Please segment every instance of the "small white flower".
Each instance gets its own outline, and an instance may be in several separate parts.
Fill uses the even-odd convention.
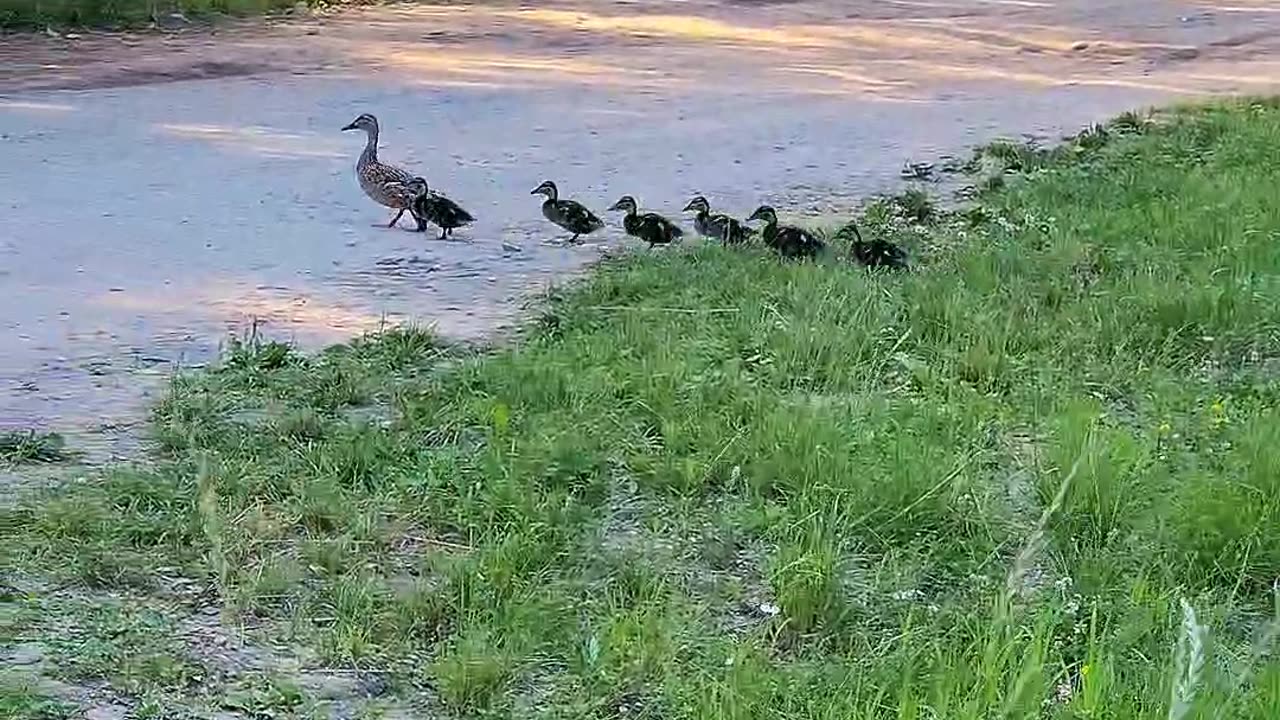
[[[778,615],[781,611],[780,607],[775,604],[766,602],[759,605],[759,610],[761,614],[772,617]]]
[[[1064,680],[1057,685],[1055,691],[1055,699],[1058,704],[1066,704],[1071,700],[1073,693],[1073,687],[1070,682]]]

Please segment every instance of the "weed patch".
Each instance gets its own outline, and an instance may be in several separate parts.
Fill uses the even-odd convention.
[[[74,456],[66,449],[63,437],[55,433],[43,433],[32,430],[25,431],[17,430],[0,433],[0,464],[16,465],[34,463],[55,463],[69,460]]]

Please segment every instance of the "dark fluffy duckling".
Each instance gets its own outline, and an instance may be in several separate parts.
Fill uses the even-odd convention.
[[[443,195],[431,192],[425,179],[420,177],[415,177],[405,185],[415,194],[410,209],[418,224],[417,231],[425,231],[428,222],[436,225],[441,228],[441,240],[447,239],[454,229],[472,223],[476,219],[456,203]]]
[[[904,249],[892,242],[879,238],[875,238],[870,241],[864,241],[855,223],[850,221],[841,231],[842,235],[847,230],[852,232],[854,239],[851,245],[853,256],[856,261],[866,267],[887,267],[893,269],[902,270],[909,269],[908,257]]]
[[[685,206],[684,211],[696,211],[694,223],[695,228],[699,234],[705,237],[721,240],[724,244],[739,244],[745,242],[757,233],[754,229],[727,215],[718,213],[711,213],[709,203],[704,196],[697,195]]]
[[[625,195],[609,208],[610,211],[625,211],[623,225],[627,234],[647,242],[650,248],[656,245],[667,245],[683,237],[683,230],[669,220],[655,213],[639,213],[637,201],[631,196]]]
[[[543,194],[546,198],[542,205],[543,215],[550,221],[573,235],[569,242],[576,242],[580,235],[590,234],[604,227],[604,222],[581,203],[571,200],[558,198],[558,191],[554,182],[547,180],[542,183],[529,194]]]
[[[776,211],[768,205],[760,207],[748,218],[748,222],[760,220],[765,223],[761,235],[765,243],[785,258],[813,258],[825,249],[825,243],[808,230],[793,226],[779,226]]]

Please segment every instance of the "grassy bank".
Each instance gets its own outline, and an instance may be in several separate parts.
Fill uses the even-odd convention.
[[[629,717],[652,718],[1271,718],[1280,703],[1280,664],[1274,653],[1280,613],[1280,252],[1280,105],[1257,102],[1117,123],[1053,153],[1001,145],[987,157],[1019,171],[988,182],[976,210],[911,223],[894,203],[873,207],[870,225],[911,243],[919,264],[912,274],[868,274],[837,261],[783,265],[762,252],[702,247],[624,254],[547,303],[525,337],[491,354],[450,347],[419,331],[392,331],[306,358],[270,342],[235,347],[219,370],[180,379],[155,416],[161,458],[153,469],[120,469],[4,509],[4,628],[27,662],[9,677],[0,704],[19,717],[57,716],[69,695],[36,675],[106,694],[145,717],[214,708],[255,716]]]
[[[291,8],[296,4],[295,0],[0,0],[0,29],[28,29],[52,26],[127,27],[145,26],[153,21],[172,22],[179,16],[191,19],[253,15]]]

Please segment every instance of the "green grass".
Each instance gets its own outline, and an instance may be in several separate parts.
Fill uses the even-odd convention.
[[[980,195],[980,209],[947,214],[915,194],[870,207],[864,232],[889,234],[910,245],[919,266],[910,274],[865,273],[837,260],[783,264],[763,252],[703,246],[619,255],[570,289],[552,293],[524,336],[491,353],[451,347],[418,330],[392,330],[310,357],[262,341],[237,345],[220,369],[179,379],[155,415],[159,463],[33,497],[3,512],[5,576],[98,596],[166,597],[175,576],[207,589],[175,605],[215,602],[260,641],[306,648],[313,665],[385,672],[385,694],[441,717],[844,718],[1271,718],[1280,704],[1280,665],[1274,653],[1280,610],[1280,272],[1280,105],[1259,100],[1116,122],[1054,150],[1010,149],[984,152],[1004,163],[1003,184]],[[25,637],[49,637],[63,623],[122,638],[109,649],[56,661],[64,675],[105,677],[123,692],[164,698],[180,691],[197,661],[168,643],[168,621],[108,606],[21,613],[10,626]],[[247,697],[287,715],[315,700],[284,679]]]
[[[237,16],[261,14],[293,7],[296,3],[292,0],[0,0],[0,29],[27,29],[54,26],[141,26],[153,21],[168,22],[176,13],[191,19],[221,16]],[[336,3],[306,2],[311,5]]]
[[[4,677],[0,677],[0,716],[14,720],[62,720],[74,716],[73,708],[42,693],[28,684],[7,681]]]
[[[64,440],[59,434],[29,430],[25,431],[16,430],[0,432],[0,466],[36,463],[50,463],[61,462],[71,459],[72,455],[66,449]]]

